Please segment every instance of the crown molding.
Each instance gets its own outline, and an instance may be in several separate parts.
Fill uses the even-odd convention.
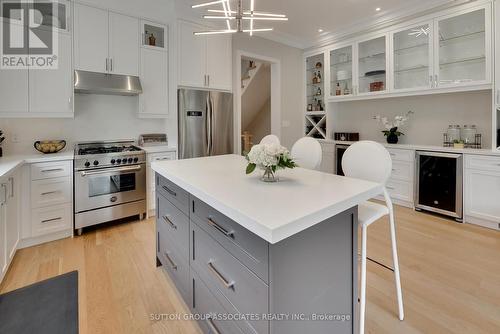
[[[372,20],[362,20],[355,22],[344,28],[336,32],[323,34],[320,38],[306,46],[304,51],[311,51],[315,49],[322,48],[328,45],[364,34],[379,30],[430,14],[439,11],[444,10],[474,2],[490,2],[493,0],[480,1],[482,0],[426,0],[417,5],[407,6],[396,11],[392,11],[382,13]]]

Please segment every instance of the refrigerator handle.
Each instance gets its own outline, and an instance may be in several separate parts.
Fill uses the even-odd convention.
[[[210,93],[209,93],[207,98],[206,113],[206,129],[207,139],[206,137],[207,143],[207,150],[206,155],[211,157],[213,149],[213,144],[212,140],[213,136],[213,131],[212,116],[213,110],[212,99]]]

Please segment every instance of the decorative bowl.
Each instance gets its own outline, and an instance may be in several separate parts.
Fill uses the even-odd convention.
[[[34,144],[34,148],[40,152],[46,154],[56,153],[64,149],[66,145],[66,141],[64,140],[45,140],[43,141],[36,141]]]

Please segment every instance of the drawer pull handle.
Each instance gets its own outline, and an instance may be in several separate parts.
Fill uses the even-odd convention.
[[[208,220],[207,221],[209,225],[213,227],[217,230],[223,234],[227,237],[234,238],[234,231],[229,231],[224,228],[215,222],[212,218],[208,218]]]
[[[171,158],[169,157],[163,157],[161,158],[155,158],[155,161],[160,161],[171,160]]]
[[[53,169],[49,169],[41,170],[42,173],[53,172],[65,171],[64,170],[63,168],[55,168]]]
[[[172,269],[177,271],[177,267],[178,268],[176,264],[174,263],[169,254],[169,252],[165,252],[164,254],[166,258],[170,264],[172,268]]]
[[[173,229],[177,229],[177,227],[167,216],[163,216],[164,221],[172,227]]]
[[[46,220],[42,220],[41,223],[47,223],[57,221],[62,220],[62,217],[57,217],[59,218],[48,219]]]
[[[41,193],[42,196],[53,194],[60,193],[61,191],[59,190],[57,191],[53,191]]]
[[[165,186],[162,186],[163,189],[173,196],[177,196],[176,192],[172,190]]]
[[[395,188],[390,186],[386,186],[387,189],[391,190],[395,190]]]
[[[215,325],[212,318],[210,317],[209,316],[206,320],[208,325],[210,328],[211,333],[216,334],[221,334],[221,333]]]
[[[224,286],[228,289],[234,288],[234,282],[229,282],[214,266],[212,261],[211,261],[207,263],[210,270],[219,280]]]

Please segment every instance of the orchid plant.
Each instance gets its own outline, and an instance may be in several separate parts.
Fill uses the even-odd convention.
[[[395,116],[391,122],[387,117],[383,117],[379,115],[373,117],[376,120],[384,126],[386,130],[381,131],[388,139],[388,143],[397,143],[399,135],[400,136],[405,134],[397,129],[401,127],[407,123],[413,113],[412,111],[408,111],[406,114],[402,115]]]

